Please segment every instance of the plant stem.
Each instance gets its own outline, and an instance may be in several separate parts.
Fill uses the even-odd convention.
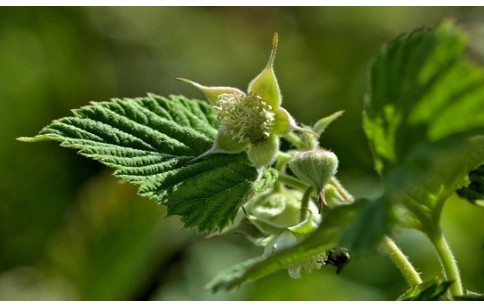
[[[329,183],[333,185],[340,194],[345,200],[348,204],[355,202],[353,197],[341,184],[337,178],[333,176],[329,181]]]
[[[291,156],[283,152],[278,152],[276,162],[274,167],[278,172],[280,174],[285,172],[286,166],[289,161],[291,158]],[[273,191],[278,192],[282,191],[283,185],[281,181],[276,181],[273,187]]]
[[[450,291],[452,295],[456,296],[463,295],[463,288],[459,270],[456,260],[453,254],[447,241],[444,236],[442,231],[440,229],[432,235],[430,238],[436,250],[439,257],[447,280],[453,281],[453,283],[450,287]]]
[[[301,222],[305,220],[307,216],[308,212],[309,203],[311,196],[311,194],[313,189],[310,185],[310,187],[308,187],[304,193],[301,203],[300,216],[300,220]]]
[[[291,132],[287,134],[282,137],[285,138],[287,140],[297,148],[300,149],[304,149],[304,144],[301,139],[301,138],[292,132]]]
[[[291,157],[290,155],[283,152],[278,152],[277,157],[276,163],[274,168],[280,173],[285,171],[286,164],[290,161]]]
[[[281,172],[278,177],[278,181],[279,181],[294,188],[298,189],[301,191],[305,191],[308,187],[308,185],[307,185],[296,178],[288,175],[286,174],[282,174]]]
[[[422,280],[420,276],[408,259],[403,253],[393,240],[386,235],[384,238],[384,244],[387,251],[390,257],[402,274],[406,280],[410,287],[411,287],[417,284],[421,284]]]
[[[280,181],[276,181],[273,186],[273,191],[276,192],[281,192],[283,188],[282,183]]]

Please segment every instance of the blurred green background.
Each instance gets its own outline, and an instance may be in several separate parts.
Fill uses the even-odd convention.
[[[325,115],[341,109],[347,111],[323,136],[322,145],[335,151],[340,159],[339,177],[355,196],[375,197],[381,190],[372,166],[371,155],[361,128],[362,101],[366,88],[368,65],[383,43],[402,33],[421,27],[432,26],[442,19],[451,18],[468,30],[472,38],[469,55],[482,64],[484,57],[484,8],[460,7],[378,8],[314,8],[172,8],[22,8],[2,7],[0,12],[0,160],[4,166],[0,174],[0,299],[145,300],[392,300],[407,288],[395,267],[383,253],[377,252],[354,259],[338,277],[330,267],[293,281],[282,271],[228,293],[210,294],[202,288],[220,270],[261,253],[240,235],[233,234],[208,240],[190,230],[182,230],[177,217],[164,218],[165,209],[136,195],[136,188],[111,177],[111,170],[54,143],[26,144],[14,140],[20,136],[32,136],[53,119],[68,115],[70,110],[92,101],[102,101],[114,97],[136,97],[151,92],[162,95],[177,94],[202,98],[196,90],[175,81],[175,77],[185,77],[209,85],[227,85],[243,88],[265,65],[270,51],[272,34],[277,31],[281,37],[275,69],[284,95],[284,105],[299,122],[310,124]],[[444,210],[444,227],[460,264],[465,285],[471,290],[484,292],[484,231],[482,211],[453,196]],[[395,238],[428,280],[439,274],[439,264],[427,240],[416,232],[402,231]]]

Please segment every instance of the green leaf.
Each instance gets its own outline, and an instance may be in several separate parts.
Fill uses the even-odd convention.
[[[458,134],[433,143],[426,143],[416,147],[408,156],[403,164],[389,173],[387,183],[387,195],[392,197],[393,204],[401,203],[420,220],[422,231],[429,233],[431,228],[439,221],[443,205],[448,198],[461,186],[469,171],[484,163],[484,136],[470,136],[463,134]]]
[[[78,149],[80,154],[97,160],[115,169],[115,175],[139,186],[139,193],[167,206],[168,215],[180,215],[185,227],[196,227],[199,232],[210,231],[223,228],[234,218],[239,207],[263,185],[257,182],[260,172],[250,164],[245,153],[235,155],[227,154],[210,155],[203,159],[191,162],[211,147],[217,132],[217,120],[215,112],[207,103],[178,96],[172,96],[168,99],[151,94],[147,97],[132,99],[114,99],[109,102],[94,102],[90,105],[73,111],[74,115],[54,121],[33,138],[18,138],[22,141],[36,141],[53,140],[61,142],[61,146]],[[267,182],[265,174],[262,183]]]
[[[305,239],[300,243],[292,247],[274,254],[267,258],[262,257],[262,256],[248,260],[220,273],[212,281],[207,284],[206,288],[214,292],[221,290],[229,290],[246,282],[256,280],[282,269],[286,269],[290,266],[296,265],[318,254],[323,253],[332,248],[337,244],[341,234],[344,229],[354,218],[365,201],[360,201],[351,205],[341,206],[328,211],[319,227]]]
[[[390,218],[388,209],[390,205],[389,201],[383,196],[373,201],[365,202],[361,201],[362,208],[355,221],[343,234],[340,244],[343,246],[349,247],[357,254],[371,247],[376,247],[380,242],[383,235],[389,233],[390,223]]]
[[[463,301],[484,301],[484,294],[480,293],[473,292],[469,291],[466,291],[464,295],[460,296],[456,296],[455,295],[454,300]]]
[[[442,281],[437,278],[414,286],[408,290],[402,295],[397,299],[404,301],[433,301],[441,299],[453,283],[452,281]]]
[[[371,68],[370,94],[365,98],[364,119],[364,127],[374,154],[376,168],[384,176],[394,167],[403,161],[410,151],[421,142],[433,142],[453,134],[474,129],[484,129],[484,111],[482,107],[484,103],[484,71],[466,59],[464,55],[467,40],[465,35],[450,22],[446,22],[431,30],[418,30],[410,34],[401,36],[380,51]]]
[[[454,191],[462,186],[468,173],[484,163],[484,70],[469,61],[464,54],[467,40],[465,35],[450,22],[445,22],[433,29],[420,30],[401,36],[382,49],[371,67],[370,91],[365,99],[364,114],[364,128],[374,155],[375,167],[385,182],[384,196],[368,205],[368,209],[362,212],[358,222],[345,236],[348,245],[354,249],[374,248],[385,234],[391,232],[392,226],[399,221],[408,227],[419,228],[429,234],[438,223],[443,204]],[[356,236],[372,230],[362,238]]]

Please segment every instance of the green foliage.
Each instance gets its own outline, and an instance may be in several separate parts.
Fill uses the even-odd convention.
[[[398,300],[407,301],[433,301],[441,299],[453,283],[452,281],[441,281],[439,278],[424,282],[413,287],[406,291],[403,295],[398,298]]]
[[[385,193],[374,201],[361,200],[351,205],[353,198],[333,177],[329,194],[338,195],[345,205],[325,208],[323,214],[314,212],[315,224],[308,224],[308,199],[321,199],[307,189],[300,206],[297,200],[292,207],[296,225],[275,230],[258,229],[266,237],[256,238],[246,234],[256,244],[266,247],[264,255],[241,263],[220,274],[206,286],[213,291],[228,290],[245,282],[258,279],[281,269],[289,269],[290,274],[306,266],[306,273],[329,262],[331,255],[328,249],[346,244],[352,247],[352,253],[375,247],[384,235],[390,233],[396,224],[421,230],[430,235],[440,231],[439,221],[443,205],[449,196],[456,191],[467,200],[479,205],[482,201],[482,168],[484,162],[483,111],[483,71],[465,58],[466,36],[451,23],[447,22],[432,30],[420,30],[400,37],[383,49],[372,66],[371,88],[365,102],[364,128],[374,154],[375,167],[384,181]],[[229,149],[215,146],[223,144],[225,128],[217,123],[217,116],[211,106],[203,102],[176,96],[166,98],[150,95],[144,98],[126,99],[97,103],[74,111],[74,116],[59,119],[43,129],[35,138],[18,138],[23,141],[56,140],[63,146],[77,149],[81,155],[93,158],[115,169],[115,176],[139,186],[139,193],[167,206],[167,215],[180,215],[185,226],[208,232],[223,228],[234,218],[241,206],[255,194],[263,192],[276,183],[269,196],[285,190],[284,184],[302,191],[305,185],[285,173],[288,158],[293,152],[276,154],[280,142],[274,136],[268,144],[256,144],[248,149],[249,161],[245,153],[227,155],[213,150]],[[72,228],[63,229],[53,249],[52,262],[64,270],[86,298],[131,297],[126,278],[137,271],[136,265],[149,261],[146,252],[155,247],[158,240],[173,241],[172,232],[161,232],[156,242],[149,239],[160,216],[126,211],[113,229],[126,229],[116,237],[108,222],[105,229],[97,227],[97,214],[69,222]],[[445,276],[454,283],[434,280],[413,287],[400,298],[404,300],[438,300],[449,290],[453,295],[464,294],[457,265],[449,269],[448,260],[456,264],[443,235],[439,253],[447,251],[447,259],[441,259]],[[269,64],[248,88],[257,90],[262,98],[277,97],[273,107],[279,107],[281,98],[272,68],[277,40],[277,35]],[[298,131],[287,138],[297,149],[318,147],[316,136]],[[280,108],[274,114],[288,121],[271,126],[275,134],[284,134],[297,125],[286,110]],[[337,112],[318,121],[312,128],[318,135],[343,112]],[[80,264],[87,268],[92,264],[100,274],[97,285],[91,284]],[[269,218],[274,218],[278,204],[267,206]],[[78,236],[78,230],[85,229],[100,237]],[[245,210],[247,223],[258,226],[250,212]],[[312,95],[312,91],[302,91],[295,98],[304,102],[304,95]],[[454,299],[476,299],[481,295],[469,294]],[[265,84],[268,78],[275,88],[267,93]],[[213,100],[220,93],[218,88],[206,98]],[[276,158],[275,169],[253,167],[272,164]],[[113,212],[107,211],[99,216],[104,221]],[[109,276],[118,276],[118,284],[110,283]],[[90,207],[94,214],[98,203],[96,198]],[[231,149],[235,152],[247,148],[245,144]],[[182,263],[183,255],[177,253],[173,258]],[[254,206],[262,208],[258,198],[253,198]],[[127,225],[124,220],[132,216],[137,219]],[[147,234],[141,241],[134,231]],[[239,124],[239,115],[235,114],[232,122]],[[310,268],[308,262],[320,264]],[[282,230],[287,237],[281,241]]]
[[[446,22],[433,29],[419,30],[398,38],[382,49],[371,67],[370,94],[365,98],[364,127],[374,153],[376,169],[385,177],[392,168],[402,163],[417,144],[436,141],[456,133],[468,131],[472,129],[482,129],[484,125],[484,114],[482,107],[484,96],[484,71],[465,58],[466,36],[450,22]]]
[[[216,114],[208,104],[197,100],[189,100],[180,96],[172,96],[168,99],[154,95],[148,97],[133,99],[115,99],[109,102],[95,102],[90,105],[74,111],[74,116],[62,118],[54,121],[33,138],[18,138],[23,141],[36,141],[53,140],[61,142],[61,146],[78,149],[80,154],[97,160],[115,169],[115,175],[139,186],[139,193],[167,206],[168,215],[180,215],[185,227],[195,227],[201,232],[224,228],[235,216],[238,209],[254,192],[270,185],[273,172],[266,172],[261,183],[255,184],[260,172],[250,164],[245,154],[231,155],[218,154],[194,161],[192,160],[209,149],[217,132]]]
[[[467,291],[465,295],[459,296],[454,297],[455,300],[464,301],[483,301],[484,299],[484,294],[477,293],[473,292]]]
[[[388,199],[384,196],[383,196],[373,201],[367,201],[366,203],[361,209],[355,221],[343,234],[340,240],[340,245],[351,247],[352,251],[359,252],[366,250],[371,247],[376,247],[381,240],[382,236],[388,232],[390,228],[389,223],[389,217],[388,210],[389,204]]]
[[[438,229],[441,210],[446,200],[457,188],[461,187],[468,173],[484,162],[484,108],[484,71],[473,64],[464,55],[467,37],[450,22],[445,22],[431,30],[418,30],[398,38],[382,49],[371,67],[370,91],[365,100],[364,117],[364,128],[374,155],[375,166],[385,182],[385,193],[381,198],[368,204],[357,224],[346,234],[345,239],[353,248],[364,249],[374,247],[385,233],[389,233],[393,224],[398,221],[409,227],[418,228],[430,235]],[[372,232],[362,237],[368,230]]]
[[[360,201],[351,205],[338,207],[327,212],[323,221],[318,228],[299,244],[277,253],[267,258],[259,257],[248,260],[229,269],[221,273],[207,284],[207,288],[215,292],[222,290],[228,290],[240,285],[245,282],[256,280],[282,269],[286,269],[291,266],[295,266],[316,255],[325,252],[335,246],[340,236],[342,231],[354,218],[364,203],[364,201]]]

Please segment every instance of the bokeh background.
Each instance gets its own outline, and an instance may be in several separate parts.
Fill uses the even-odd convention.
[[[43,126],[92,100],[101,101],[116,97],[137,97],[150,92],[162,95],[177,94],[202,98],[196,90],[174,80],[181,75],[208,85],[228,85],[244,88],[267,62],[273,32],[281,34],[275,70],[284,96],[284,105],[299,122],[310,124],[325,115],[344,108],[345,114],[327,130],[322,139],[322,145],[335,151],[341,160],[339,177],[355,196],[376,197],[381,188],[372,166],[371,155],[361,128],[362,99],[366,90],[367,70],[372,57],[384,43],[398,35],[416,28],[432,26],[442,19],[451,18],[468,30],[472,38],[469,55],[482,64],[484,57],[484,9],[469,7],[315,8],[240,8],[236,7],[216,8],[109,8],[22,8],[2,7],[0,11],[0,219],[0,299],[136,300],[392,300],[406,289],[403,279],[385,254],[377,252],[354,259],[338,277],[332,267],[292,280],[282,271],[228,293],[211,294],[202,287],[221,270],[261,252],[241,236],[233,234],[208,240],[190,230],[183,230],[177,217],[165,218],[165,209],[136,195],[136,188],[111,177],[111,170],[54,143],[27,144],[16,141],[15,137],[35,135]],[[470,290],[484,292],[484,212],[453,196],[443,211],[444,227],[460,264],[464,281]],[[428,280],[439,274],[439,263],[427,240],[417,232],[401,231],[395,238]]]

